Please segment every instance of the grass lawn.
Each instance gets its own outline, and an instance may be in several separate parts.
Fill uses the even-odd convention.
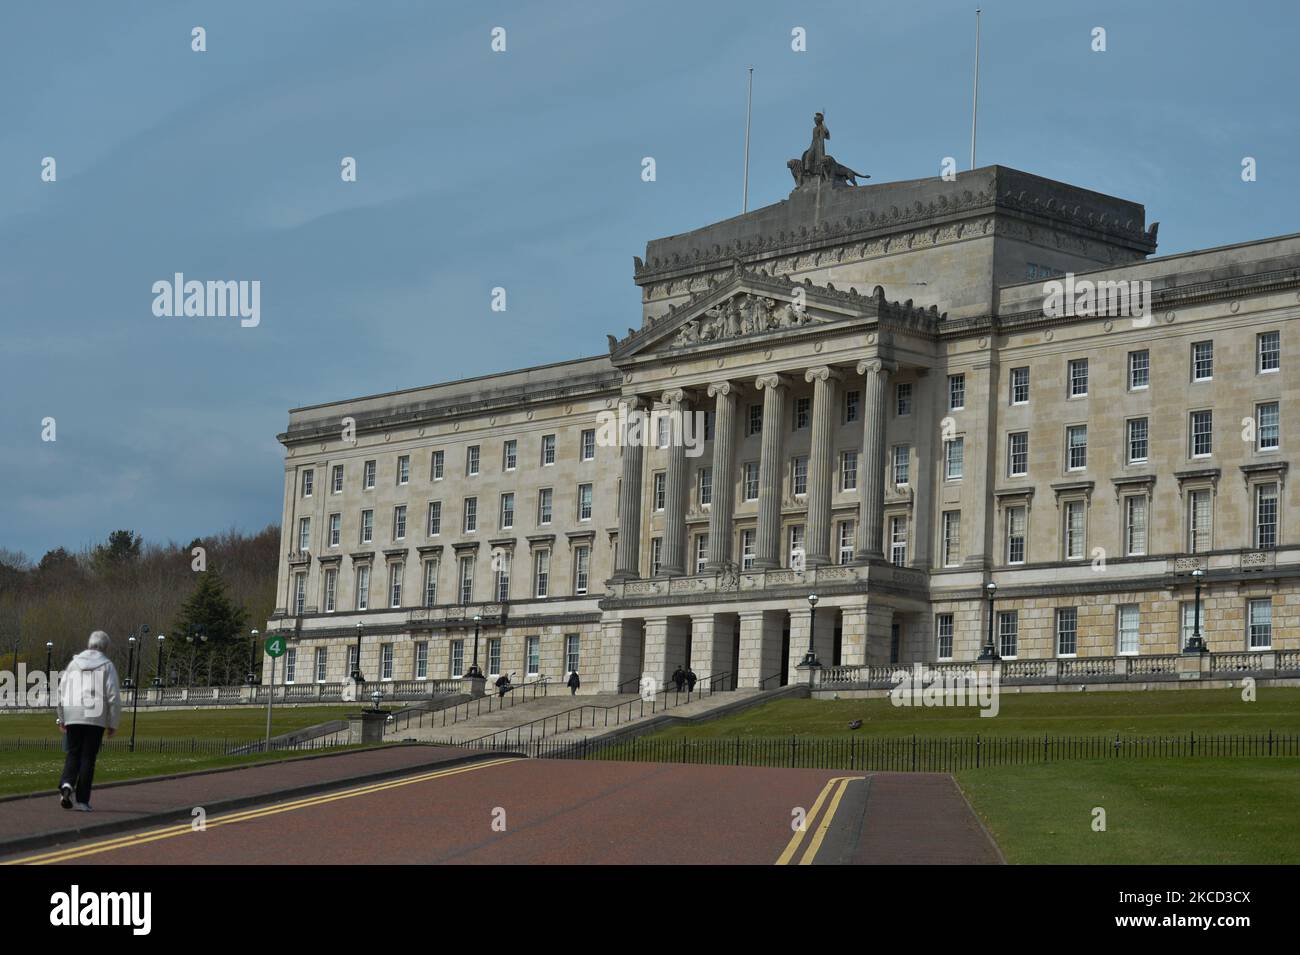
[[[889,699],[826,700],[798,699],[781,700],[697,725],[672,728],[656,734],[654,738],[769,737],[932,736],[1016,736],[1121,734],[1125,736],[1205,734],[1300,733],[1300,688],[1259,687],[1256,702],[1243,703],[1240,689],[1031,693],[1001,692],[996,717],[981,717],[977,708],[894,706]],[[850,731],[847,724],[856,718],[864,721],[860,730]]]
[[[266,707],[245,706],[222,709],[152,710],[142,708],[138,715],[137,736],[151,739],[177,737],[239,741],[250,741],[265,737]],[[274,707],[272,731],[276,735],[320,723],[343,718],[359,709],[360,703],[346,704]],[[0,713],[0,745],[7,739],[57,738],[59,732],[51,713]],[[131,712],[125,708],[118,730],[118,737],[129,736],[131,731]]]
[[[1300,864],[1300,834],[1296,808],[1300,803],[1300,760],[1289,758],[1199,758],[1191,759],[1107,760],[1009,766],[960,771],[954,775],[1011,863],[1066,864]],[[1092,831],[1095,807],[1105,809],[1106,832]]]

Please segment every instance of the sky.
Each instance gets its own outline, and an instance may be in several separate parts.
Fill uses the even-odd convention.
[[[120,527],[179,543],[225,529],[257,530],[281,516],[284,431],[290,408],[591,355],[641,320],[632,262],[650,241],[740,213],[747,68],[754,67],[750,208],[785,199],[792,185],[785,163],[808,146],[812,112],[824,111],[835,157],[878,182],[938,175],[944,156],[968,167],[976,3],[940,1],[882,2],[431,2],[16,2],[0,4],[0,527],[0,546],[37,559],[52,547],[82,548]],[[1300,231],[1295,41],[1300,11],[1292,2],[1135,0],[1113,3],[982,0],[978,166],[998,163],[1144,203],[1166,254]],[[248,328],[235,317],[156,316],[153,285],[180,272],[188,279],[260,282],[260,321]],[[1257,181],[1242,182],[1242,158],[1255,158]],[[343,157],[356,159],[356,182],[343,181]],[[506,289],[506,311],[491,309],[495,287]],[[206,52],[192,50],[194,27],[205,29]],[[655,159],[655,181],[642,180],[643,158]],[[504,28],[505,51],[493,51],[493,28]],[[791,49],[800,27],[807,49]],[[1092,49],[1100,26],[1107,49]]]

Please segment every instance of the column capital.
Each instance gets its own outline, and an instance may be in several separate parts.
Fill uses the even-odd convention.
[[[686,391],[681,388],[676,388],[663,391],[661,398],[661,403],[667,405],[678,405],[682,403],[686,400]]]
[[[623,394],[618,398],[618,403],[625,407],[629,411],[647,410],[645,409],[654,402],[646,396],[637,394]]]
[[[776,373],[758,376],[755,380],[755,387],[757,390],[782,388],[788,386],[790,382],[787,375]]]
[[[859,376],[869,373],[878,374],[882,373],[891,374],[898,370],[897,363],[876,356],[859,361],[856,369]]]
[[[839,381],[843,379],[843,373],[840,369],[832,367],[828,365],[809,367],[804,374],[804,381],[811,383],[818,380],[825,382],[829,380]]]
[[[719,395],[727,396],[733,393],[738,395],[743,393],[744,389],[744,385],[739,382],[728,380],[710,382],[707,387],[707,393],[709,397],[715,397]]]

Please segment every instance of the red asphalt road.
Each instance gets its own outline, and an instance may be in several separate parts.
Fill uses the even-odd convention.
[[[792,837],[792,809],[810,809],[827,781],[843,772],[638,763],[514,760],[508,763],[412,784],[73,859],[69,864],[281,864],[342,865],[368,861],[389,864],[454,863],[523,864],[773,864]],[[505,832],[492,830],[496,808],[505,809]]]

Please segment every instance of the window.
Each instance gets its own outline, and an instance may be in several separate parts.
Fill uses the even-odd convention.
[[[716,415],[715,411],[710,410],[704,412],[703,425],[704,423],[703,436],[705,442],[714,440],[715,424],[715,419]]]
[[[477,528],[477,497],[466,497],[463,503],[463,531],[467,533],[476,532]]]
[[[360,543],[365,544],[373,542],[373,523],[374,521],[372,509],[365,509],[361,511],[360,534]]]
[[[1026,528],[1027,508],[1022,505],[1008,508],[1006,517],[1007,551],[1007,564],[1020,564],[1025,562],[1026,556]]]
[[[578,670],[580,659],[580,634],[567,634],[565,646],[565,659],[566,675]]]
[[[556,434],[542,435],[541,452],[541,464],[544,466],[549,466],[554,464],[556,459]]]
[[[540,670],[540,638],[537,636],[528,636],[526,639],[526,650],[525,654],[526,662],[526,672],[528,676],[535,676],[539,674]]]
[[[795,399],[794,404],[793,426],[795,430],[800,430],[808,428],[810,424],[811,410],[811,399],[808,397],[800,397]]]
[[[959,480],[963,477],[964,463],[964,437],[957,437],[944,443],[945,461],[945,480]]]
[[[343,489],[344,471],[343,465],[335,465],[332,469],[332,484],[331,489],[332,493],[341,493]]]
[[[855,526],[853,521],[843,521],[838,524],[837,549],[837,562],[842,565],[851,563],[854,559],[855,551],[854,531]]]
[[[357,568],[356,579],[356,593],[355,610],[363,611],[368,609],[368,604],[370,584],[370,565],[362,564]]]
[[[337,583],[338,571],[333,568],[326,570],[324,580],[324,609],[327,613],[336,611]]]
[[[962,410],[965,406],[965,374],[958,374],[948,376],[949,410]]]
[[[487,641],[488,657],[488,673],[496,675],[501,673],[501,638],[491,638]]]
[[[745,464],[743,470],[744,484],[744,501],[754,501],[758,499],[759,491],[759,469],[757,463],[750,462]]]
[[[1212,411],[1205,410],[1190,412],[1190,453],[1192,457],[1209,457],[1212,453]]]
[[[894,484],[898,486],[907,486],[910,482],[910,446],[904,445],[899,445],[893,447],[891,464]]]
[[[1280,331],[1270,331],[1257,334],[1257,373],[1264,373],[1280,371]]]
[[[473,555],[466,555],[459,558],[459,603],[466,604],[472,602],[473,596],[474,561]]]
[[[661,573],[662,567],[663,538],[655,537],[651,539],[651,576],[657,576]]]
[[[845,392],[845,423],[851,423],[857,421],[859,417],[861,398],[861,392],[857,390],[850,390]]]
[[[339,547],[341,543],[341,514],[335,513],[329,516],[328,531],[328,546],[334,548]]]
[[[579,546],[574,548],[574,594],[579,595],[588,594],[589,584],[591,550],[589,546]]]
[[[347,674],[354,677],[359,673],[358,650],[356,644],[352,644],[347,647]]]
[[[1131,655],[1139,653],[1139,606],[1135,604],[1118,606],[1117,635],[1117,643],[1118,653],[1122,655]]]
[[[858,454],[857,450],[849,450],[841,453],[840,470],[840,488],[841,492],[856,490],[857,486]]]
[[[314,481],[314,469],[305,469],[302,473],[302,497],[307,498],[312,497]]]
[[[1267,402],[1256,405],[1257,441],[1257,450],[1262,451],[1278,450],[1280,446],[1280,418],[1278,402]]]
[[[1192,381],[1204,381],[1211,380],[1213,376],[1213,341],[1203,341],[1192,344]]]
[[[998,616],[999,652],[1003,658],[1015,658],[1017,654],[1018,632],[1018,611],[999,611]]]
[[[805,540],[805,525],[790,525],[789,530],[789,558],[787,566],[796,570],[806,555]]]
[[[665,449],[669,447],[672,439],[672,420],[666,412],[656,417],[656,447],[660,449]]]
[[[1198,634],[1203,637],[1206,621],[1204,603],[1200,609],[1200,614],[1198,618],[1196,605],[1194,601],[1186,601],[1181,604],[1181,646],[1186,646],[1192,637]]]
[[[451,641],[450,648],[451,652],[450,667],[452,677],[457,678],[463,675],[464,671],[464,641],[459,639]]]
[[[1066,501],[1063,519],[1064,523],[1065,559],[1070,560],[1084,559],[1086,546],[1085,536],[1086,514],[1084,500]]]
[[[399,560],[390,564],[389,585],[390,608],[401,608],[402,590],[404,563]]]
[[[1260,548],[1276,547],[1278,540],[1278,484],[1272,483],[1255,485],[1255,547]]]
[[[896,566],[906,566],[907,558],[907,518],[903,516],[895,516],[890,519],[890,563]]]
[[[551,523],[553,515],[553,488],[541,488],[538,493],[538,525],[547,525]]]
[[[578,485],[578,521],[590,521],[592,517],[593,507],[593,485],[589,483]]]
[[[1073,397],[1088,396],[1089,359],[1083,358],[1068,360],[1068,381],[1069,385],[1068,396]]]
[[[704,573],[707,563],[707,559],[709,536],[706,532],[695,536],[695,571],[696,575]]]
[[[653,508],[657,511],[664,511],[666,504],[666,475],[663,471],[654,473],[653,478]]]
[[[535,552],[534,559],[534,595],[538,598],[544,598],[549,596],[549,573],[551,553],[549,549],[540,549]]]
[[[1211,519],[1212,505],[1211,492],[1208,488],[1191,491],[1188,497],[1188,550],[1192,553],[1203,553],[1211,548]]]
[[[398,457],[397,470],[397,486],[405,485],[409,483],[410,466],[410,460],[409,455],[402,455]]]
[[[792,460],[792,493],[797,496],[807,495],[808,464],[808,457],[799,455]]]
[[[390,681],[393,679],[393,643],[385,643],[381,645],[381,680]]]
[[[1249,639],[1248,646],[1250,650],[1264,650],[1271,649],[1272,641],[1272,608],[1271,599],[1267,598],[1248,600],[1248,633]]]
[[[935,622],[936,642],[936,654],[939,660],[948,660],[952,658],[953,652],[954,620],[952,613],[936,614]]]
[[[1010,376],[1011,393],[1010,398],[1011,404],[1016,405],[1027,404],[1029,400],[1029,367],[1018,367],[1011,369]]]
[[[896,416],[906,416],[911,414],[912,408],[912,399],[913,385],[909,382],[897,383],[895,390],[896,406]]]
[[[363,472],[363,489],[374,489],[376,482],[376,462],[373,460],[364,461]]]
[[[497,601],[503,603],[509,599],[509,592],[512,562],[512,552],[503,549],[493,551],[492,560],[494,571],[495,596]]]
[[[581,432],[580,441],[580,459],[583,461],[589,461],[594,460],[595,456],[596,440],[596,433],[595,429],[585,429]]]
[[[501,495],[500,502],[500,529],[510,529],[514,527],[515,507],[515,496],[513,492],[506,492]]]
[[[300,615],[304,613],[305,607],[306,573],[298,573],[294,575],[294,596],[293,611],[295,615]]]
[[[698,502],[701,507],[711,505],[712,499],[712,473],[711,468],[700,468],[697,474],[697,496]]]
[[[423,607],[434,607],[437,603],[437,589],[439,565],[438,560],[430,560],[425,563],[424,572],[423,595]]]
[[[1130,465],[1147,461],[1149,452],[1148,433],[1148,419],[1144,417],[1127,420],[1127,460]]]
[[[428,676],[428,641],[419,641],[415,643],[415,657],[414,678],[418,680],[425,680]]]
[[[1087,466],[1087,425],[1077,425],[1067,427],[1067,470],[1084,470]]]
[[[1008,452],[1008,472],[1010,476],[1026,476],[1028,469],[1028,432],[1016,432],[1009,435]]]
[[[755,531],[752,529],[746,529],[741,531],[740,539],[741,541],[741,565],[743,570],[749,570],[753,568],[755,557]]]
[[[960,511],[944,511],[942,525],[942,557],[944,566],[957,566],[960,562]]]
[[[432,452],[431,465],[431,479],[437,481],[443,479],[444,473],[445,453],[441,450],[436,450]]]
[[[310,527],[311,519],[308,517],[303,517],[299,519],[298,542],[298,548],[299,552],[308,552],[310,549]]]
[[[901,643],[901,625],[897,622],[892,622],[891,627],[889,655],[889,660],[890,664],[895,664],[899,662]]]
[[[1143,390],[1149,388],[1150,376],[1150,357],[1149,350],[1144,349],[1128,353],[1128,386],[1130,390]]]
[[[1147,554],[1148,526],[1148,498],[1144,495],[1130,495],[1125,498],[1125,552],[1127,556],[1140,556]]]
[[[405,539],[406,535],[406,523],[407,505],[399,505],[394,507],[393,526],[393,539],[397,541]]]
[[[480,446],[476,445],[472,445],[467,448],[466,470],[467,476],[477,476],[480,472]]]
[[[441,501],[429,502],[428,511],[428,536],[436,536],[440,535],[441,525]]]
[[[296,648],[288,648],[286,653],[285,668],[285,682],[291,684],[296,681],[296,660],[297,652]]]
[[[761,434],[762,426],[762,404],[751,404],[748,408],[747,436],[752,436]]]
[[[512,471],[517,468],[518,454],[518,443],[517,439],[508,439],[503,444],[503,470],[508,471]]]
[[[1072,657],[1077,654],[1077,608],[1059,608],[1056,613],[1056,632],[1057,656]]]
[[[322,683],[326,682],[328,670],[328,649],[325,647],[317,647],[315,654],[315,682]]]

